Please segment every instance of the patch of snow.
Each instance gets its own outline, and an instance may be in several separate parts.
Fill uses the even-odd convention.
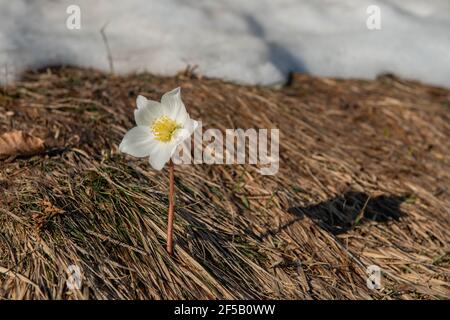
[[[387,72],[433,84],[450,87],[450,1],[442,0],[358,0],[226,0],[221,1],[201,0],[196,1],[170,0],[159,1],[151,0],[62,0],[0,0],[0,82],[11,80],[27,69],[55,65],[73,65],[109,71],[106,49],[99,30],[107,23],[106,32],[113,57],[115,70],[120,73],[147,72],[164,75],[172,75],[190,66],[197,66],[202,75],[243,83],[268,85],[284,81],[290,71],[300,71],[322,76],[368,78]],[[66,26],[66,8],[73,3],[81,8],[81,30],[69,30]],[[368,30],[366,8],[376,4],[381,10],[381,30]]]

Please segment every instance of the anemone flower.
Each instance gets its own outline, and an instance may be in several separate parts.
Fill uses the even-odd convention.
[[[168,92],[163,95],[160,102],[149,100],[144,97],[139,95],[136,100],[137,108],[134,112],[135,121],[137,126],[127,132],[119,146],[120,151],[136,157],[149,157],[149,161],[151,166],[158,171],[162,169],[166,163],[169,163],[169,203],[167,237],[167,250],[169,254],[173,254],[173,235],[174,195],[174,165],[171,159],[177,148],[183,141],[190,137],[198,125],[197,121],[191,119],[181,98],[180,87]]]

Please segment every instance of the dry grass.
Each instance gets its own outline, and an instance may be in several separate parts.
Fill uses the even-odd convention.
[[[291,85],[283,88],[248,87],[183,75],[166,79],[145,74],[118,78],[93,71],[68,68],[27,74],[21,82],[0,91],[0,133],[20,128],[46,140],[47,153],[30,158],[8,159],[0,162],[0,297],[7,299],[212,299],[235,298],[276,299],[450,299],[449,209],[450,205],[450,91],[384,76],[374,81],[320,79],[296,74]],[[133,126],[132,112],[137,93],[156,99],[177,85],[183,87],[183,97],[193,118],[200,119],[207,128],[280,128],[280,172],[274,176],[261,176],[254,166],[198,165],[176,167],[175,258],[170,258],[164,251],[167,203],[167,171],[157,172],[151,170],[145,159],[137,159],[119,154],[117,147],[124,133]],[[79,264],[84,274],[82,291],[72,291],[66,288],[66,269],[69,264]],[[383,269],[383,289],[377,291],[366,288],[366,266],[376,264]]]

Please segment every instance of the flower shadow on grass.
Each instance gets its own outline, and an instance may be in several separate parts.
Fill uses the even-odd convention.
[[[382,196],[372,197],[364,192],[347,191],[346,193],[317,204],[304,207],[292,207],[288,209],[288,212],[297,218],[283,225],[279,228],[278,232],[289,227],[291,225],[307,216],[318,225],[325,230],[335,235],[341,234],[353,229],[355,227],[371,221],[381,223],[385,223],[392,220],[397,221],[406,214],[401,211],[400,206],[409,196],[380,195]]]

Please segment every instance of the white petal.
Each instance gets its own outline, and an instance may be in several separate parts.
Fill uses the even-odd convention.
[[[147,104],[148,99],[145,97],[141,95],[138,95],[138,96],[136,100],[136,105],[138,109],[142,108],[143,107]]]
[[[189,118],[188,119],[185,123],[183,128],[177,130],[173,138],[175,143],[177,144],[177,145],[181,143],[185,140],[189,138],[198,126],[198,122]]]
[[[154,148],[152,153],[150,156],[149,161],[152,167],[156,170],[161,170],[164,166],[170,159],[174,152],[175,152],[177,145],[173,143],[162,143],[162,142],[157,144],[157,147]]]
[[[162,105],[158,102],[146,99],[145,104],[139,105],[142,102],[138,102],[138,108],[134,110],[135,121],[138,126],[146,126],[150,127],[155,120],[163,114],[163,110]]]
[[[187,119],[188,115],[184,104],[181,98],[181,90],[179,87],[175,89],[164,94],[161,99],[161,103],[164,109],[164,114],[178,123],[184,126],[184,123]]]
[[[152,152],[156,144],[152,134],[149,127],[138,126],[133,128],[127,132],[119,146],[119,150],[124,153],[126,153],[136,157],[142,157],[149,156]]]

